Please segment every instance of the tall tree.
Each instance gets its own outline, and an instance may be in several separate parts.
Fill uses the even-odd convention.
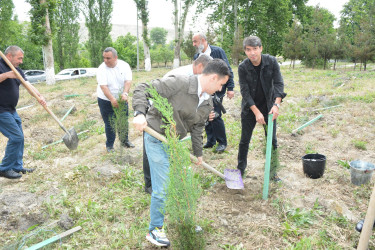
[[[13,18],[14,5],[12,0],[1,0],[0,3],[0,29],[3,34],[7,34],[7,36],[3,36],[5,35],[0,36],[0,49],[5,49],[6,46],[9,45],[7,40],[9,40],[12,31],[11,26],[13,21],[12,16]]]
[[[193,32],[191,31],[189,31],[188,35],[182,44],[182,48],[185,53],[190,60],[193,61],[194,56],[196,52],[196,48],[193,46],[192,42]]]
[[[148,4],[148,0],[134,0],[137,6],[138,13],[138,17],[141,19],[142,23],[142,29],[143,47],[144,51],[145,69],[147,71],[151,71],[152,66],[151,62],[150,47],[150,40],[148,36],[148,31],[149,13],[147,8]]]
[[[150,33],[150,37],[153,44],[153,46],[160,45],[164,46],[166,43],[167,36],[168,32],[166,29],[160,27],[156,27],[152,29],[151,29]]]
[[[75,0],[60,0],[57,5],[56,10],[54,14],[55,31],[55,45],[57,53],[55,53],[55,59],[58,63],[60,70],[61,70],[67,67],[72,67],[74,61],[78,56],[78,47],[79,39],[78,32],[80,27],[78,22],[79,12],[79,7]]]
[[[326,69],[328,60],[332,58],[333,49],[333,45],[335,41],[336,37],[336,33],[334,28],[333,23],[335,19],[334,15],[326,9],[318,6],[310,8],[312,15],[311,19],[306,27],[306,31],[303,37],[304,41],[304,54],[305,56],[303,62],[308,66],[314,68],[318,66],[323,66],[324,69]]]
[[[209,19],[217,23],[221,23],[219,32],[223,34],[221,47],[226,51],[230,50],[233,45],[238,43],[240,39],[239,35],[236,39],[236,32],[238,35],[238,27],[242,26],[244,35],[258,35],[262,40],[264,52],[276,55],[281,53],[283,38],[293,21],[293,12],[298,13],[297,9],[302,11],[302,7],[296,7],[296,4],[303,6],[305,0],[254,0],[250,1],[246,0],[199,0],[199,10],[203,11],[211,6],[217,6]]]
[[[365,46],[366,42],[361,44],[360,40],[365,38],[367,36],[366,32],[362,32],[365,30],[370,31],[374,26],[375,4],[375,0],[349,0],[349,2],[345,4],[343,10],[341,11],[340,28],[339,28],[341,36],[345,36],[345,38],[352,46],[356,53],[351,53],[351,58],[355,63],[358,58],[358,54],[359,46]],[[363,21],[368,19],[369,27],[361,27],[367,22]],[[357,37],[358,34],[362,37]]]
[[[303,58],[303,49],[302,30],[302,26],[296,19],[293,24],[289,31],[285,36],[283,44],[283,55],[284,59],[290,59],[291,61],[291,66],[292,64],[294,70],[295,62],[295,61]]]
[[[117,50],[119,59],[126,61],[134,69],[137,65],[137,59],[136,40],[137,38],[129,33],[127,33],[126,36],[119,36],[115,42],[114,41],[113,47]]]
[[[356,58],[358,58],[363,66],[364,71],[365,71],[367,67],[367,63],[369,60],[373,60],[375,57],[375,28],[374,26],[370,24],[370,19],[365,18],[367,19],[363,19],[360,23],[360,27],[356,29],[354,39],[353,51]]]
[[[173,68],[176,68],[180,66],[180,54],[181,46],[183,39],[186,20],[189,9],[194,3],[194,0],[184,0],[180,1],[176,0],[171,0],[174,5],[174,12],[175,44],[175,50],[173,64]],[[179,9],[182,9],[182,14],[181,12],[179,16]],[[181,6],[178,5],[179,2]]]
[[[53,11],[55,10],[56,4],[55,0],[27,0],[31,5],[30,15],[31,17],[31,34],[32,34],[31,38],[34,43],[38,45],[42,45],[43,51],[44,62],[46,74],[46,80],[47,84],[55,84],[55,77],[54,62],[52,40],[52,32],[50,20],[53,20]]]
[[[90,55],[91,63],[92,67],[97,67],[101,64],[102,60],[102,52],[106,47],[110,46],[111,42],[110,33],[112,29],[111,19],[113,7],[112,0],[83,0],[83,7],[84,9],[83,13],[85,17],[85,24],[88,29],[89,34],[89,38],[86,44]]]

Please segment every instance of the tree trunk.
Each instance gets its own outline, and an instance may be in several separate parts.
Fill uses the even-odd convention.
[[[53,55],[52,38],[50,25],[49,18],[48,10],[47,8],[46,16],[46,20],[45,24],[46,28],[46,35],[51,38],[48,41],[47,45],[43,45],[43,49],[44,65],[46,73],[46,83],[49,85],[55,84],[55,80],[54,61]],[[41,4],[45,4],[45,0],[41,0],[40,2]]]
[[[151,62],[150,51],[149,47],[146,43],[145,40],[143,44],[144,50],[145,67],[145,71],[151,71],[152,67]],[[143,23],[143,33],[146,29],[147,31],[147,25],[146,27]]]
[[[176,42],[174,57],[173,66],[175,68],[179,67],[180,63],[180,54],[181,46],[184,34],[184,30],[188,11],[192,2],[191,0],[186,0],[184,1],[185,5],[184,7],[184,11],[180,19],[180,21],[178,21],[178,9],[177,0],[175,0],[175,32],[177,31],[177,37],[175,33]]]
[[[175,47],[173,64],[173,68],[175,68],[179,67],[180,63],[180,49],[179,45],[177,49],[177,47],[179,39],[178,39],[179,34],[179,30],[178,13],[178,4],[177,0],[174,0],[174,8],[175,6],[174,15],[174,19],[175,37],[175,43],[176,43]]]
[[[237,12],[238,0],[235,0],[234,3],[234,27],[235,31],[234,38],[235,42],[234,40],[235,49],[233,55],[233,61],[235,65],[238,65],[239,57],[237,50],[238,43],[239,37],[238,25],[237,20]]]
[[[224,15],[225,11],[224,13],[225,0],[222,0],[222,12],[221,27],[221,46],[223,45],[224,31]]]

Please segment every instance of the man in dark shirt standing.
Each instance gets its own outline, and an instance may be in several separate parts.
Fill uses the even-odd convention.
[[[278,63],[275,57],[266,54],[262,54],[263,49],[260,38],[255,36],[249,36],[243,40],[244,51],[248,58],[239,65],[238,69],[240,88],[242,97],[241,112],[241,121],[242,129],[241,138],[239,146],[238,159],[238,168],[243,176],[247,163],[247,157],[249,145],[253,131],[257,122],[265,126],[268,122],[268,114],[273,114],[273,119],[275,122],[273,129],[273,136],[272,145],[274,150],[277,149],[276,126],[276,119],[279,114],[279,110],[282,99],[287,95],[284,92],[284,84]],[[271,178],[277,182],[279,179],[276,174],[275,166],[271,166]]]
[[[196,33],[192,38],[193,46],[196,47],[198,53],[194,55],[194,60],[198,58],[201,54],[205,54],[214,58],[218,58],[224,60],[228,67],[230,71],[231,75],[227,82],[223,87],[221,91],[217,91],[216,94],[220,99],[221,103],[225,94],[227,91],[227,97],[230,99],[234,97],[234,93],[233,88],[234,88],[233,73],[226,55],[223,49],[219,47],[215,46],[209,45],[205,35],[200,33]],[[205,129],[207,136],[207,143],[202,147],[207,148],[211,148],[216,145],[217,141],[219,143],[215,150],[219,153],[223,153],[227,146],[227,141],[224,122],[221,117],[222,110],[216,102],[214,102],[214,108],[215,118],[211,121],[206,124]]]
[[[0,165],[0,176],[11,179],[16,179],[21,178],[21,171],[23,174],[33,172],[33,169],[28,169],[23,167],[24,138],[21,119],[17,113],[16,108],[19,97],[19,86],[21,82],[17,78],[16,74],[12,71],[5,61],[1,57],[0,62],[0,132],[9,139],[5,150],[5,154]],[[27,80],[23,72],[18,66],[23,62],[24,52],[17,46],[11,46],[6,49],[4,54],[25,80]],[[36,88],[30,85],[34,91],[41,99],[40,104],[45,105],[47,104]]]

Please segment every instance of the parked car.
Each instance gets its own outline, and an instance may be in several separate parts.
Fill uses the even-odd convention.
[[[46,76],[45,71],[41,70],[25,70],[24,73],[27,79],[30,83],[45,82],[46,80]]]
[[[68,69],[65,69],[60,72],[56,75],[55,76],[55,80],[65,80],[78,78],[83,77],[95,76],[96,74],[96,68],[72,68]]]

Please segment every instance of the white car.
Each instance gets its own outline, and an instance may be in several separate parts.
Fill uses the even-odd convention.
[[[41,70],[25,70],[24,73],[27,79],[30,83],[45,82],[46,80],[46,76],[45,71]]]
[[[96,76],[96,74],[97,68],[73,68],[69,69],[65,69],[60,72],[56,75],[55,76],[55,80],[66,80],[78,78],[83,77]]]

